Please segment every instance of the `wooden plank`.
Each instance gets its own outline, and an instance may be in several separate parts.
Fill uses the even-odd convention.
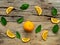
[[[8,23],[5,27],[1,25],[1,22],[0,25],[0,29],[1,35],[3,35],[1,39],[0,37],[0,39],[4,41],[0,43],[0,45],[5,45],[3,44],[8,45],[9,44],[10,45],[14,45],[12,44],[17,45],[17,44],[20,45],[25,45],[23,44],[27,45],[25,44],[31,45],[35,45],[33,44],[38,45],[36,44],[45,45],[43,44],[48,45],[53,45],[51,44],[55,45],[59,45],[58,44],[60,45],[60,42],[59,44],[60,40],[60,29],[57,35],[52,33],[52,30],[51,30],[54,24],[53,24],[50,22],[32,22],[35,24],[35,28],[33,32],[31,33],[26,33],[23,28],[24,21],[22,24],[17,24],[16,22],[12,23],[14,22],[8,22]],[[30,37],[31,38],[30,42],[26,43],[23,43],[20,39],[16,39],[18,38],[12,39],[8,38],[6,34],[5,34],[7,29],[9,29],[15,33],[16,31],[20,31],[19,32],[21,35],[21,37]],[[43,41],[41,35],[42,31],[44,30],[46,29],[50,32],[48,32],[48,37],[46,41]],[[41,24],[42,26],[42,30],[40,33],[36,34],[35,31],[36,27]],[[58,24],[59,26],[60,28],[60,23]],[[33,35],[32,36],[32,34],[33,34]]]
[[[43,8],[43,14],[42,15],[51,15],[51,9],[49,8],[48,9],[44,9],[44,8],[51,7],[52,6],[46,3],[43,2],[41,5],[39,4],[40,3],[40,1],[30,1],[28,0],[28,1],[26,0],[26,2],[28,2],[29,3],[32,4],[31,2],[34,2],[34,3],[33,3],[34,5],[32,5],[29,7],[29,9],[26,10],[26,11],[20,11],[20,9],[19,8],[20,6],[19,5],[21,5],[23,2],[25,2],[25,1],[20,1],[18,0],[17,2],[14,2],[14,3],[6,3],[6,2],[4,3],[4,0],[3,3],[1,2],[2,5],[0,5],[0,7],[8,7],[8,6],[14,6],[18,10],[12,11],[12,13],[8,15],[12,15],[13,14],[14,16],[18,14],[18,17],[19,15],[27,15],[28,12],[28,15],[34,15],[35,14],[36,15],[37,14],[34,8],[34,6],[38,4],[39,5]],[[4,9],[2,8],[2,9],[0,9],[0,15],[6,15],[6,12],[5,12],[6,8]],[[57,8],[58,9],[58,17],[60,17],[60,13],[59,14],[60,10],[59,10],[60,8]],[[39,3],[37,3],[37,2],[39,2]],[[21,2],[21,4],[20,3]],[[17,3],[19,3],[17,4]],[[16,4],[14,5],[14,4]],[[36,2],[36,3],[35,2]],[[35,4],[34,4],[35,3]],[[37,4],[36,3],[37,3]],[[41,5],[42,5],[42,6]],[[59,6],[58,7],[59,7]]]
[[[17,15],[17,16],[25,16],[25,15],[37,15],[37,12],[35,11],[35,9],[30,9],[25,11],[20,11],[20,10],[14,10],[10,14],[8,14],[9,16],[16,16]],[[51,14],[51,10],[46,10],[46,9],[43,9],[43,12],[42,15],[52,16],[52,14]],[[2,8],[2,9],[0,9],[0,15],[8,15],[6,14],[6,11],[5,11],[6,9],[4,9]],[[57,17],[60,17],[60,14],[59,11],[58,11],[58,14],[57,14],[58,16]],[[58,10],[60,9],[58,8]],[[29,10],[30,10],[30,11]]]
[[[29,21],[40,22],[47,22],[52,21],[50,19],[52,18],[49,16],[39,16],[33,15],[29,16],[31,15],[26,15],[25,17],[24,15],[24,20],[24,21],[31,20]],[[21,17],[23,17],[23,16],[4,16],[5,19],[9,22],[16,22],[18,18],[19,19]],[[60,17],[58,17],[56,18],[60,20]],[[1,20],[1,15],[0,18]]]
[[[0,8],[0,20],[2,15],[3,16],[4,16],[8,22],[6,26],[1,25],[1,22],[0,25],[0,45],[14,45],[12,44],[17,45],[38,45],[36,44],[43,45],[60,45],[60,23],[58,24],[59,26],[59,30],[58,34],[54,35],[56,34],[53,34],[51,30],[54,24],[51,23],[50,18],[52,17],[51,13],[51,9],[53,6],[57,8],[58,12],[58,14],[57,18],[60,19],[60,7],[59,3],[60,5],[60,0],[0,0],[0,5],[1,3]],[[35,26],[35,28],[33,32],[31,33],[27,33],[24,31],[23,26],[24,22],[21,24],[18,24],[16,21],[17,19],[21,17],[22,16],[24,16],[24,20],[25,21],[29,20],[34,22]],[[7,29],[10,29],[15,35],[16,33],[14,32],[18,31],[21,35],[21,37],[30,37],[31,39],[31,41],[27,43],[23,43],[20,39],[15,38],[13,39],[9,39],[11,38],[7,37],[6,32]],[[43,14],[41,16],[37,16],[37,14],[34,8],[34,6],[35,6],[38,5],[43,9]],[[44,30],[46,29],[50,32],[48,32],[48,37],[46,41],[43,41],[41,35],[42,31]],[[20,11],[19,7],[24,3],[26,3],[30,4],[30,7],[26,10],[24,11]],[[15,7],[16,10],[14,10],[8,15],[7,16],[5,11],[7,7],[8,7],[11,6]],[[40,33],[36,34],[35,31],[36,27],[41,24],[42,26],[42,30]],[[33,35],[32,36],[32,34],[33,34]]]
[[[49,19],[53,16],[51,15],[51,7],[53,6],[52,5],[45,2],[42,2],[41,4],[39,4],[40,3],[40,1],[35,1],[33,0],[33,1],[29,1],[29,0],[27,1],[27,0],[24,1],[20,1],[20,0],[17,1],[15,0],[13,3],[8,3],[6,2],[7,0],[5,0],[5,4],[4,1],[1,2],[2,5],[0,5],[0,7],[5,7],[5,8],[0,8],[0,16],[5,15],[6,20],[7,19],[7,21],[12,21],[15,22],[17,20],[17,17],[14,17],[13,21],[11,17],[6,17],[6,16],[18,16],[19,17],[19,16],[24,16],[24,21],[26,21],[26,20],[31,20],[31,21],[41,21],[44,22],[48,20],[48,21],[51,21]],[[21,5],[22,3],[24,3],[24,2],[28,2],[28,3],[32,4],[32,5],[30,5],[29,9],[25,10],[25,11],[20,11],[19,6],[18,5]],[[37,16],[37,14],[35,10],[34,7],[36,4],[37,3],[38,5],[41,5],[42,8],[43,10],[42,16]],[[16,10],[14,10],[8,15],[6,13],[5,11],[7,7],[11,5],[11,6],[14,6]],[[58,9],[58,15],[57,18],[60,18],[60,11],[59,11],[59,8],[57,8]],[[32,2],[34,3],[32,4]],[[35,4],[33,5],[33,4]],[[4,5],[6,5],[4,6]],[[48,8],[46,9],[46,8]],[[20,3],[21,2],[21,3]],[[36,2],[36,3],[35,3]],[[38,2],[38,3],[37,2]],[[14,5],[15,4],[15,5]],[[11,18],[11,19],[10,19]],[[16,18],[16,19],[15,19]]]

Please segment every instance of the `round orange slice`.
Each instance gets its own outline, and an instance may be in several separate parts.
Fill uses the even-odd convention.
[[[44,30],[42,34],[42,39],[45,40],[47,39],[48,34],[48,30]]]
[[[25,43],[30,41],[30,38],[22,38],[22,42],[26,42]]]
[[[60,20],[59,20],[56,18],[51,18],[51,22],[54,23],[59,23],[60,21]]]
[[[41,15],[42,14],[42,10],[41,7],[37,6],[35,6],[36,11],[38,15]]]
[[[13,33],[11,33],[13,32],[8,29],[6,33],[8,37],[13,38],[15,37],[15,34]]]

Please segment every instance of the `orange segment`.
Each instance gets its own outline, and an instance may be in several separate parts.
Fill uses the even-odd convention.
[[[8,14],[15,8],[13,7],[9,7],[6,9],[6,13]]]
[[[45,40],[47,39],[48,34],[48,30],[44,30],[42,34],[42,39]]]
[[[37,15],[41,15],[42,14],[42,10],[41,7],[37,6],[35,6],[36,12],[39,14]]]
[[[30,41],[30,38],[22,38],[22,42],[26,42],[25,43]]]
[[[56,18],[51,18],[51,22],[54,23],[59,23],[60,21],[60,20],[59,20]]]
[[[8,37],[13,38],[15,37],[15,34],[13,33],[8,29],[6,33]]]

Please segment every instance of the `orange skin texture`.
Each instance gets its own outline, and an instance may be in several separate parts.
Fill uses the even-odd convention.
[[[23,26],[24,30],[28,32],[32,32],[34,29],[34,23],[30,21],[26,21]]]

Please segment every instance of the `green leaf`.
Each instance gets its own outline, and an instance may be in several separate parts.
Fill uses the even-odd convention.
[[[53,26],[55,27],[52,28],[53,33],[57,34],[56,33],[58,32],[59,28],[59,27],[57,24]]]
[[[25,10],[29,7],[29,4],[22,4],[20,8],[20,9]]]
[[[51,12],[53,16],[56,16],[57,14],[57,9],[53,7]]]
[[[7,23],[7,22],[5,18],[3,17],[1,17],[1,23],[4,27]]]
[[[37,33],[41,31],[41,25],[40,25],[36,28],[35,33]]]
[[[16,32],[16,36],[19,40],[21,37],[21,36],[17,30]]]
[[[18,23],[20,24],[21,23],[24,21],[24,18],[22,17],[18,19],[17,22]]]

